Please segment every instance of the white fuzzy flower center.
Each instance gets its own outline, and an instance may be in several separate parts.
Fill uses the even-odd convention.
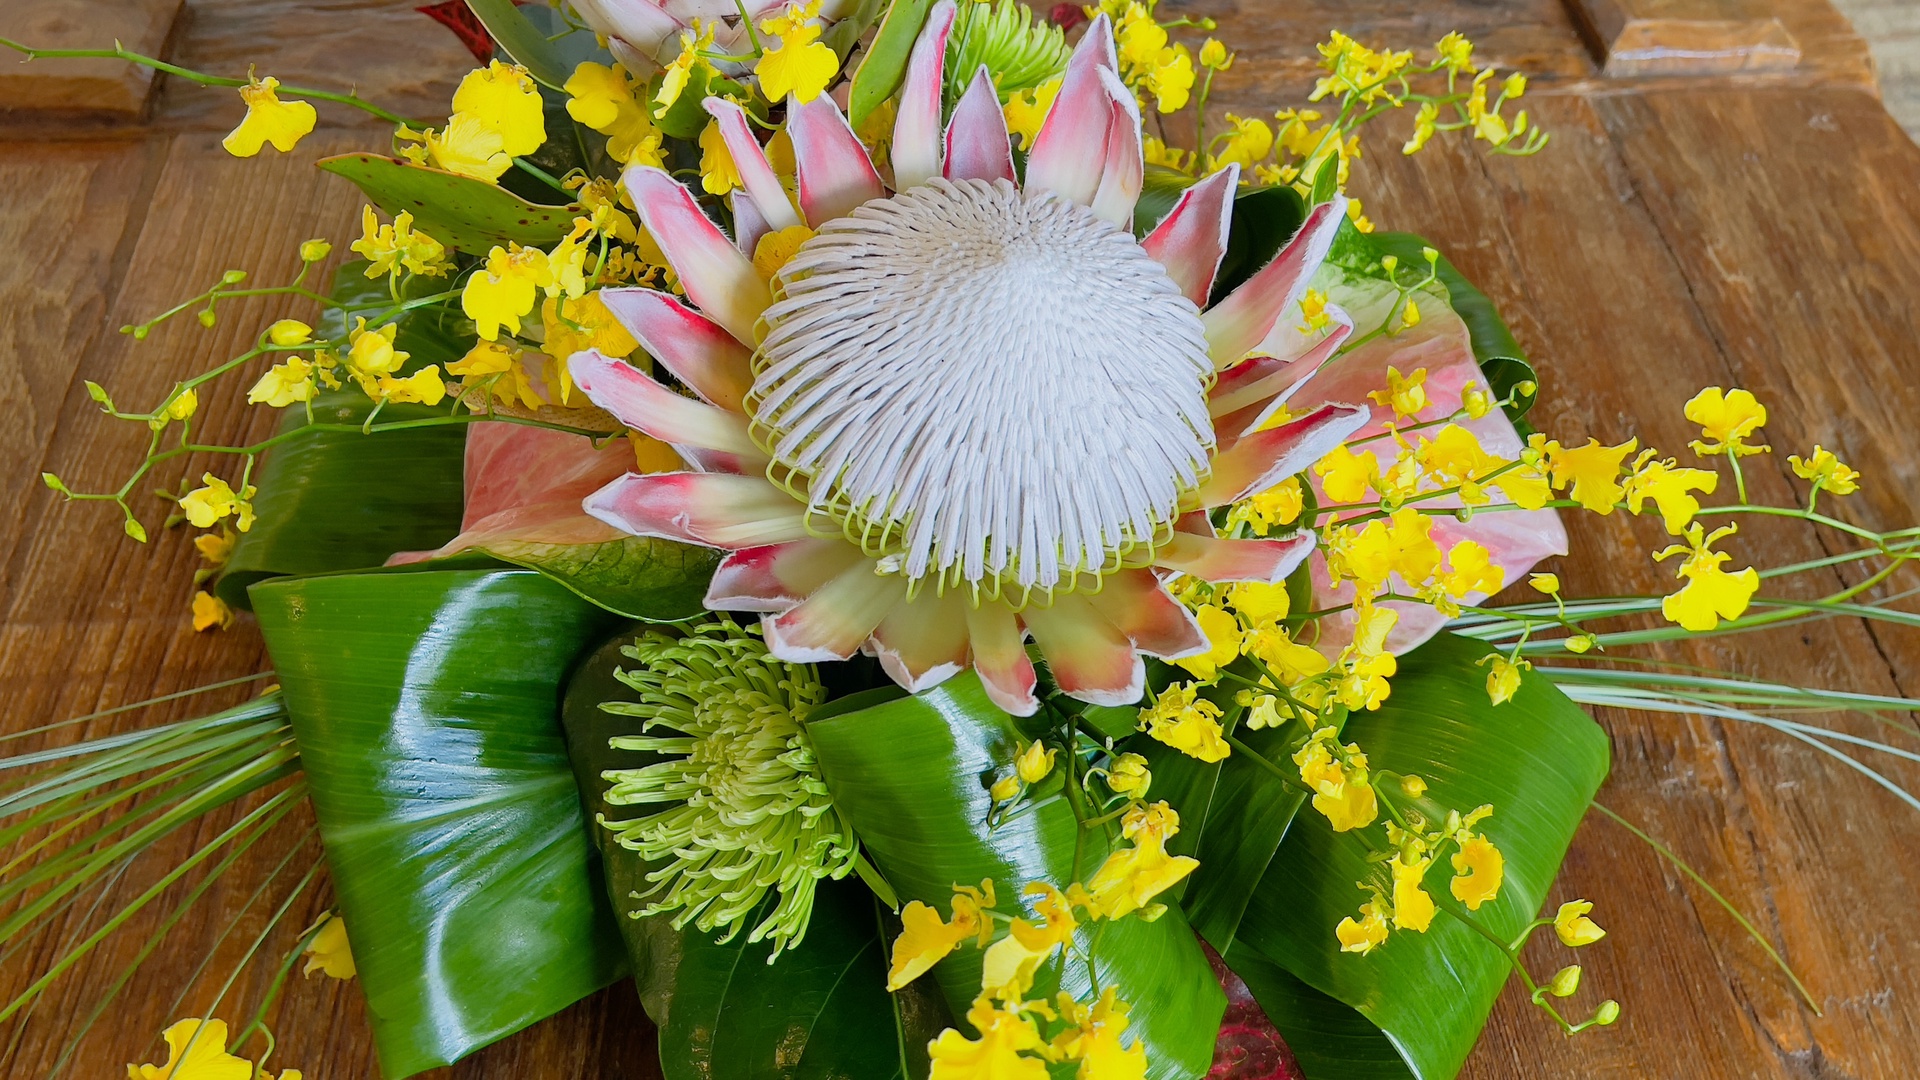
[[[1180,494],[1204,478],[1213,440],[1204,396],[1213,370],[1197,309],[1128,233],[1052,193],[1024,194],[1006,181],[935,180],[825,224],[780,273],[785,295],[768,310],[752,401],[757,433],[780,467],[801,477],[812,507],[837,519],[869,550],[894,555],[910,579],[937,575],[949,583],[1005,582],[1051,590],[1079,572],[1102,572],[1130,545],[1150,541],[1174,517]]]

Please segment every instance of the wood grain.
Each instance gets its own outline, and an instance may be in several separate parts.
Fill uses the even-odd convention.
[[[1570,0],[1570,5],[1609,76],[1730,74],[1745,71],[1790,69],[1798,65],[1802,54],[1799,45],[1764,0]]]
[[[1614,80],[1601,75],[1560,0],[1440,3],[1212,0],[1182,6],[1217,18],[1243,58],[1221,90],[1223,108],[1297,105],[1311,82],[1313,44],[1333,25],[1396,46],[1428,42],[1457,27],[1480,41],[1482,59],[1544,73],[1534,114],[1557,134],[1541,157],[1497,160],[1443,137],[1414,159],[1397,154],[1405,116],[1370,136],[1354,185],[1380,226],[1426,234],[1495,299],[1543,373],[1542,427],[1563,438],[1639,439],[1686,458],[1681,402],[1701,385],[1745,385],[1767,401],[1775,453],[1749,468],[1759,498],[1791,502],[1803,488],[1784,473],[1784,455],[1823,442],[1866,472],[1862,494],[1821,505],[1876,527],[1920,520],[1919,368],[1920,154],[1881,109],[1843,45],[1852,31],[1823,1],[1783,0],[1771,8],[1808,53],[1791,77]],[[233,161],[216,144],[236,112],[226,94],[168,81],[151,125],[108,139],[84,131],[0,144],[0,249],[23,254],[0,263],[0,395],[13,422],[0,428],[0,496],[17,509],[0,527],[0,684],[7,732],[260,669],[266,658],[249,621],[224,634],[193,634],[185,614],[196,559],[183,534],[161,531],[158,498],[136,504],[155,537],[145,548],[125,539],[112,512],[60,505],[33,477],[50,468],[80,487],[112,484],[137,457],[140,430],[102,419],[79,383],[90,378],[142,408],[297,304],[249,302],[208,331],[187,320],[137,345],[114,332],[241,266],[267,281],[292,271],[294,245],[312,235],[347,240],[360,202],[349,186],[309,168],[319,155],[379,143],[381,131],[338,109],[294,155]],[[1626,1008],[1619,1026],[1567,1040],[1510,990],[1465,1076],[1903,1077],[1920,1075],[1920,1017],[1905,996],[1920,982],[1920,942],[1910,929],[1920,817],[1836,761],[1780,735],[1727,722],[1606,711],[1616,765],[1602,800],[1661,839],[1722,889],[1801,972],[1825,1013],[1816,1017],[1726,913],[1636,839],[1598,816],[1582,827],[1552,899],[1591,898],[1610,937],[1579,954],[1587,978],[1577,1004],[1617,997]],[[434,114],[468,63],[456,40],[399,2],[194,0],[175,58],[228,71],[256,62],[289,83],[352,84],[405,113]],[[160,1029],[210,1007],[219,984],[316,856],[301,814],[211,891],[79,1042],[70,1076],[118,1076],[126,1062],[156,1060]],[[1920,637],[1839,621],[1667,649],[1664,657],[1794,682],[1892,694],[1920,689]],[[464,1080],[654,1077],[654,1044],[632,986],[622,984],[436,1075]],[[281,1046],[273,1062],[319,1080],[377,1075],[356,988],[297,977],[269,1020]],[[159,921],[157,913],[132,925],[7,1034],[0,1074],[43,1077]],[[1647,519],[1570,518],[1574,553],[1558,568],[1573,592],[1666,591],[1672,569],[1649,560],[1667,538]],[[1743,523],[1736,558],[1769,565],[1843,549],[1840,535]],[[191,715],[251,693],[240,689],[25,741],[73,738]],[[241,380],[201,403],[212,437],[237,438],[271,421],[241,408]],[[0,995],[10,995],[55,957],[66,927],[0,963]],[[143,886],[233,818],[230,812],[169,841],[124,883]],[[263,948],[275,954],[328,903],[323,881],[298,896]],[[255,968],[219,1007],[231,1019],[265,989]],[[1550,937],[1528,955],[1547,972],[1570,958]],[[248,897],[287,850],[296,857],[255,904]],[[1885,734],[1844,718],[1825,718],[1847,732]],[[1920,788],[1920,768],[1887,771]]]
[[[65,58],[35,60],[29,64],[15,64],[19,56],[8,49],[0,69],[0,120],[8,123],[93,120],[128,121],[144,116],[155,80],[152,70],[117,60]],[[183,8],[183,0],[9,0],[0,10],[0,36],[40,49],[90,49],[108,47],[116,40],[133,52],[154,57],[163,52]]]

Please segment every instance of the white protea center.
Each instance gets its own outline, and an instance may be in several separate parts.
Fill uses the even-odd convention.
[[[776,477],[844,527],[849,538],[894,562],[910,580],[936,578],[946,585],[1054,589],[1081,573],[1111,570],[1127,550],[1165,533],[1183,495],[1204,480],[1215,439],[1205,396],[1215,372],[1199,311],[1130,233],[1051,191],[1026,193],[1005,180],[936,179],[826,223],[779,273],[780,298],[767,310],[749,403],[758,440],[774,459]]]

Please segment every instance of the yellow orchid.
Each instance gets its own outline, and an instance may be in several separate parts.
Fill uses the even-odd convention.
[[[1746,440],[1767,422],[1767,412],[1750,391],[1738,388],[1728,392],[1717,386],[1704,388],[1684,405],[1684,417],[1702,426],[1703,440],[1694,440],[1688,445],[1700,456],[1725,454],[1735,457],[1748,456],[1771,450],[1767,445],[1748,445]]]
[[[302,972],[303,976],[309,976],[317,970],[334,979],[347,980],[356,977],[357,967],[352,956],[344,921],[336,914],[330,912],[322,916],[318,929],[309,940],[303,951],[308,958]]]
[[[817,22],[821,7],[820,0],[805,4],[791,3],[781,15],[760,22],[761,32],[777,39],[780,47],[765,49],[754,68],[762,95],[770,102],[783,102],[790,94],[796,103],[805,104],[820,96],[839,71],[839,59],[832,48],[819,41],[822,31]]]
[[[278,79],[268,77],[264,79],[250,79],[249,84],[238,89],[248,111],[238,126],[222,140],[222,147],[235,157],[251,157],[257,155],[265,144],[270,144],[282,153],[291,151],[299,141],[313,130],[317,120],[316,110],[311,104],[300,101],[282,101],[277,97]]]
[[[1662,606],[1663,615],[1693,633],[1711,631],[1724,619],[1736,619],[1745,612],[1759,583],[1758,572],[1750,567],[1731,573],[1721,568],[1731,557],[1728,553],[1711,550],[1711,545],[1737,531],[1737,526],[1729,525],[1707,534],[1697,521],[1684,534],[1684,543],[1671,546],[1653,556],[1657,562],[1680,553],[1686,556],[1676,573],[1688,582],[1679,591],[1666,597]]]
[[[1230,756],[1231,750],[1223,737],[1223,730],[1218,720],[1222,712],[1213,702],[1197,697],[1197,685],[1192,683],[1172,684],[1157,695],[1152,705],[1141,710],[1140,722],[1151,737],[1202,761],[1215,762]]]

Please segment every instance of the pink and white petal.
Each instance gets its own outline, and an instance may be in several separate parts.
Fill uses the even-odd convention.
[[[1096,215],[1124,229],[1131,229],[1134,208],[1138,201],[1144,178],[1144,164],[1138,105],[1132,94],[1114,73],[1104,68],[1099,68],[1101,80],[1105,84],[1112,103],[1101,178],[1090,207]]]
[[[998,94],[987,67],[983,63],[955,109],[947,130],[945,176],[950,180],[968,179],[1016,181],[1010,138]]]
[[[1130,639],[1080,594],[1058,594],[1049,608],[1030,606],[1021,614],[1062,691],[1078,699],[1099,705],[1120,706],[1138,702],[1144,690],[1144,664]]]
[[[794,149],[800,205],[809,225],[817,228],[827,220],[848,215],[860,204],[885,197],[886,190],[867,153],[833,99],[823,94],[804,104],[789,99],[787,129]]]
[[[966,668],[969,652],[966,612],[972,604],[960,590],[937,597],[930,588],[907,602],[896,605],[874,631],[870,648],[887,674],[908,691],[915,693],[937,686]]]
[[[751,439],[747,417],[674,393],[631,364],[591,350],[574,354],[567,362],[574,382],[590,399],[624,423],[673,446],[705,471],[756,472],[763,470],[770,459]]]
[[[1037,711],[1039,704],[1036,693],[1037,677],[1025,645],[1025,635],[1018,618],[1010,608],[994,601],[968,607],[965,618],[971,662],[989,699],[997,706],[1012,715],[1027,716]]]
[[[636,57],[622,59],[634,73],[645,76],[658,64],[656,53],[664,49],[677,47],[678,33],[688,25],[651,0],[576,0],[576,9],[581,17],[597,30],[640,54]],[[641,61],[637,67],[631,60]]]
[[[759,242],[771,231],[771,227],[762,215],[752,197],[743,190],[736,190],[726,197],[734,219],[734,246],[750,260],[758,249]]]
[[[1308,533],[1285,539],[1225,539],[1188,533],[1176,533],[1170,542],[1155,551],[1155,565],[1191,575],[1202,580],[1218,584],[1241,582],[1277,583],[1291,574],[1315,547],[1314,536]]]
[[[857,547],[837,538],[812,538],[740,550],[726,556],[716,569],[703,604],[711,610],[782,612],[796,605],[828,582],[865,558]]]
[[[1249,409],[1263,411],[1271,404],[1290,400],[1292,393],[1306,383],[1348,339],[1353,329],[1351,320],[1333,304],[1327,310],[1333,320],[1326,334],[1303,354],[1291,357],[1254,355],[1221,372],[1209,394],[1209,413],[1218,421]],[[1216,426],[1237,436],[1247,430],[1247,426],[1221,422]]]
[[[751,351],[707,318],[664,291],[647,288],[602,289],[597,295],[625,329],[640,343],[644,351],[709,403],[736,413],[744,413],[743,400],[752,383]]]
[[[624,183],[647,228],[678,275],[687,297],[715,322],[744,344],[753,345],[757,321],[771,301],[770,291],[745,254],[739,251],[707,216],[689,191],[664,170],[650,166],[633,166],[622,175]]]
[[[1071,60],[1055,100],[1037,136],[1026,167],[1025,188],[1030,192],[1049,190],[1083,206],[1091,206],[1102,179],[1113,111],[1111,96],[1100,71],[1113,72],[1113,65],[1103,60],[1113,52],[1111,22],[1104,13],[1094,19]]]
[[[1202,309],[1208,304],[1216,274],[1228,244],[1234,195],[1237,191],[1240,168],[1236,161],[1185,191],[1168,214],[1141,243],[1147,254],[1163,266],[1188,299]]]
[[[1094,608],[1125,635],[1138,651],[1167,660],[1180,659],[1209,651],[1210,643],[1191,612],[1168,592],[1154,571],[1139,568],[1122,570],[1105,576],[1100,592],[1084,594]]]
[[[1346,197],[1337,195],[1329,202],[1313,208],[1299,230],[1275,258],[1202,316],[1216,368],[1226,368],[1242,359],[1266,338],[1283,312],[1300,299],[1314,273],[1319,269],[1345,216]]]
[[[468,432],[465,454],[465,509],[460,535],[434,551],[397,553],[388,562],[395,565],[435,558],[497,542],[577,545],[610,542],[623,534],[584,513],[581,500],[633,467],[634,457],[623,439],[596,448],[586,437],[523,425],[490,423],[473,425]]]
[[[630,474],[613,481],[586,498],[582,506],[587,514],[632,535],[653,536],[728,550],[791,542],[808,537],[802,505],[784,491],[759,477],[712,473],[683,472],[656,474]]]
[[[957,9],[953,0],[942,0],[931,11],[912,50],[905,79],[899,95],[891,154],[895,177],[894,188],[901,191],[924,184],[942,174],[942,104],[945,52]]]
[[[740,105],[725,97],[709,96],[703,103],[704,110],[718,122],[721,135],[746,190],[763,218],[774,231],[803,224],[778,177],[773,170]]]
[[[1366,424],[1371,411],[1365,406],[1331,404],[1283,425],[1247,435],[1213,459],[1211,474],[1192,498],[1197,506],[1208,508],[1227,505],[1273,486],[1281,480],[1307,468]]]
[[[863,560],[812,593],[805,601],[785,612],[764,617],[762,624],[767,647],[774,656],[791,663],[810,663],[847,659],[859,651],[890,611],[905,600],[906,584],[902,576],[876,574],[871,560]]]

